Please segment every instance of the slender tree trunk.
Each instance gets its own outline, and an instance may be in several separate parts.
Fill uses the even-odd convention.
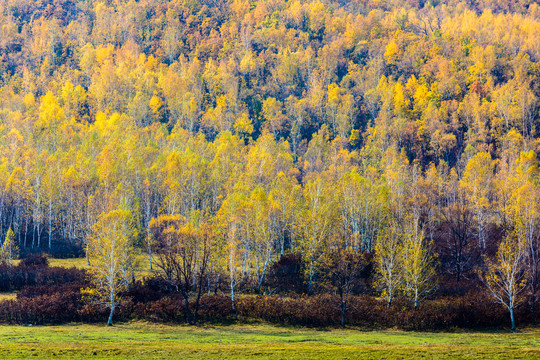
[[[234,319],[237,320],[237,312],[235,302],[235,297],[234,284],[234,280],[232,272],[232,269],[231,272],[231,277],[230,281],[231,295],[232,308],[234,315]]]
[[[314,274],[313,265],[313,261],[310,261],[309,281],[308,284],[308,294],[312,295],[312,287]]]
[[[284,255],[285,245],[285,233],[284,229],[281,233],[280,240],[280,256],[282,256]]]
[[[531,315],[532,319],[531,320],[533,325],[536,325],[536,284],[533,284],[532,289],[531,308]],[[535,282],[534,279],[533,282]]]
[[[52,244],[52,202],[50,199],[49,210],[49,226],[48,230],[49,234],[48,245],[50,251]]]
[[[185,312],[186,322],[187,320],[188,324],[193,325],[191,314],[189,307],[189,293],[185,292],[184,294]]]
[[[533,325],[536,325],[536,302],[537,300],[536,293],[538,286],[538,264],[536,258],[533,258],[533,262],[532,271],[530,282],[531,284],[531,293],[532,291],[531,300],[531,309],[530,307],[531,315],[531,321]]]
[[[148,255],[149,263],[150,270],[153,270],[152,254],[150,241],[148,238],[147,247],[147,251]]]
[[[514,309],[512,304],[510,307],[511,329],[513,331],[515,330],[515,326]]]
[[[25,239],[25,242],[28,237],[28,217],[26,214],[24,219],[25,221],[24,235]],[[32,243],[32,248],[34,247],[34,243]]]
[[[220,284],[221,278],[219,273],[218,272],[217,278],[215,284],[214,290],[214,294],[217,295],[218,293],[219,288],[220,290]],[[209,289],[209,293],[210,295],[210,291]]]
[[[263,266],[263,271],[260,280],[258,284],[257,293],[259,293],[260,295],[262,285],[263,285],[265,278],[268,265],[270,259],[269,255]]]
[[[200,301],[202,294],[203,290],[204,276],[206,272],[207,266],[207,260],[203,260],[203,264],[201,265],[199,277],[198,282],[197,296],[196,298],[193,317],[193,324],[196,324],[198,319],[198,313],[200,306]],[[206,252],[206,248],[205,246],[205,250]]]
[[[112,326],[112,321],[115,308],[115,301],[113,292],[111,292],[110,297],[110,313],[107,324],[108,326]]]
[[[344,327],[345,327],[346,321],[346,315],[347,305],[347,301],[342,299],[341,308],[341,326]]]
[[[202,294],[202,280],[201,282],[200,280],[199,285],[197,292],[197,295],[194,307],[193,318],[193,325],[196,325],[198,318],[198,313],[200,306],[200,301]]]

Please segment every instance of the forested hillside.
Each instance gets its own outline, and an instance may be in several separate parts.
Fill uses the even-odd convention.
[[[114,252],[119,265],[111,280],[128,279],[135,252],[145,252],[188,302],[208,291],[227,293],[235,307],[235,292],[266,293],[339,294],[344,323],[348,296],[361,294],[382,295],[389,307],[395,297],[409,297],[416,307],[424,297],[464,295],[471,287],[494,295],[512,311],[519,304],[533,313],[540,282],[540,202],[538,157],[540,149],[540,7],[536,1],[316,0],[142,0],[138,1],[0,0],[0,239],[7,239],[4,254],[16,244],[22,253],[45,251],[58,256],[86,255],[98,265]]]

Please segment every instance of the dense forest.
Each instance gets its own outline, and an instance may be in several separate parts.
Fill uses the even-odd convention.
[[[87,299],[104,295],[110,299],[133,292],[136,255],[145,254],[169,290],[183,300],[186,321],[195,322],[199,308],[213,294],[226,296],[236,318],[236,295],[304,293],[306,303],[326,294],[338,297],[342,325],[350,304],[364,296],[391,309],[394,298],[418,309],[426,301],[463,297],[474,291],[485,302],[500,301],[511,313],[519,307],[522,322],[533,322],[540,284],[540,171],[538,167],[540,103],[540,6],[536,1],[310,0],[103,0],[0,0],[0,235],[6,274],[17,248],[22,256],[43,251],[58,257],[87,256],[94,280],[81,296]]]

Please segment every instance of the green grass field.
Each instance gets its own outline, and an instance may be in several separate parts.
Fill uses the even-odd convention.
[[[59,267],[70,268],[74,267],[80,269],[86,269],[90,268],[85,257],[79,258],[67,258],[63,259],[59,258],[48,257],[49,266],[54,267]],[[136,276],[139,279],[153,274],[157,269],[150,270],[150,265],[148,257],[146,254],[139,253],[135,254]],[[13,265],[17,265],[21,260],[15,260]]]
[[[111,327],[94,325],[36,326],[32,327],[14,326],[0,326],[0,358],[11,359],[45,358],[96,359],[114,358],[127,359],[151,359],[212,358],[226,359],[235,358],[284,359],[452,359],[540,359],[540,330],[525,330],[518,333],[487,333],[473,332],[439,333],[388,331],[363,331],[346,329],[321,330],[301,328],[276,327],[269,325],[240,325],[207,327],[169,326],[135,322]]]
[[[80,269],[89,269],[90,267],[87,262],[86,258],[69,258],[63,259],[48,257],[49,266],[54,267],[59,267],[70,268],[74,267]],[[150,276],[156,272],[156,270],[150,270],[150,265],[147,255],[138,253],[140,254],[136,254],[135,259],[137,267],[135,273],[136,279],[141,279],[144,277]],[[0,292],[0,301],[5,300],[16,300],[16,292]],[[15,260],[13,265],[18,265],[21,260]]]
[[[15,300],[17,295],[15,292],[11,292],[1,293],[0,291],[0,301],[7,300]]]

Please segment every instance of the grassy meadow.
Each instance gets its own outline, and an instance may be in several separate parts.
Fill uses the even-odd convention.
[[[322,330],[301,328],[277,327],[269,325],[242,325],[199,327],[158,325],[140,322],[134,322],[112,326],[71,324],[62,326],[0,326],[0,358],[13,359],[41,358],[100,359],[110,358],[135,359],[218,358],[222,359],[243,358],[276,359],[453,359],[540,359],[540,330],[524,330],[517,333],[456,332],[446,333],[388,331],[364,331],[349,329]]]
[[[53,267],[57,267],[70,268],[74,267],[78,269],[89,269],[90,267],[88,264],[87,259],[83,257],[81,258],[58,258],[48,257],[48,262],[49,266]],[[150,270],[150,264],[147,254],[137,253],[135,256],[135,261],[137,266],[135,271],[135,275],[137,279],[141,279],[144,277],[152,275],[156,270]],[[16,292],[0,292],[0,301],[5,300],[16,300]],[[14,260],[14,265],[18,265],[21,260]]]
[[[17,295],[16,292],[0,292],[0,301],[7,300],[15,300]]]
[[[80,269],[89,269],[90,267],[85,257],[75,258],[60,258],[48,257],[48,263],[50,267],[57,267],[70,268],[74,267]],[[136,274],[137,278],[141,278],[145,276],[151,275],[155,270],[150,270],[150,263],[147,255],[143,253],[135,253]],[[21,260],[14,260],[14,265],[18,265]]]

